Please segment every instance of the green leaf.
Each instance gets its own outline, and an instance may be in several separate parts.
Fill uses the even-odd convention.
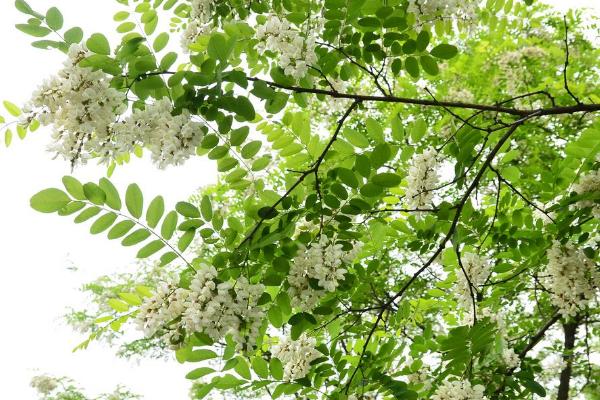
[[[389,145],[385,143],[383,143],[376,146],[371,154],[370,159],[371,163],[374,168],[378,168],[384,165],[391,157],[391,149]]]
[[[420,57],[420,62],[422,67],[425,72],[431,75],[437,75],[439,72],[439,68],[437,63],[433,57],[426,55],[424,55]]]
[[[211,36],[209,40],[207,50],[210,57],[214,59],[219,60],[222,62],[226,62],[231,52],[232,48],[228,43],[227,39],[225,35],[219,32],[214,32]]]
[[[37,25],[29,24],[18,24],[14,26],[19,30],[29,35],[36,37],[44,37],[50,34],[52,31],[48,28]]]
[[[117,214],[110,212],[105,214],[100,217],[91,225],[90,230],[90,234],[97,234],[102,232],[109,228],[113,224],[117,218]]]
[[[146,215],[146,220],[150,228],[155,228],[160,220],[164,212],[164,200],[162,196],[156,196],[151,202],[147,210]]]
[[[150,232],[143,228],[141,228],[134,231],[123,239],[121,243],[124,246],[132,246],[137,244],[145,240],[150,236]]]
[[[221,377],[217,377],[213,379],[213,383],[214,383],[216,388],[224,390],[228,389],[232,389],[245,383],[245,380],[241,380],[230,374],[227,374]]]
[[[142,216],[143,208],[143,195],[138,185],[134,183],[128,186],[126,193],[125,201],[127,209],[131,215],[138,219]]]
[[[74,220],[75,223],[81,223],[86,221],[92,218],[98,214],[101,210],[99,207],[94,206],[83,210],[79,215],[78,214]]]
[[[243,96],[235,97],[231,102],[231,109],[237,114],[247,120],[250,121],[254,120],[255,116],[255,111],[253,106],[251,102],[247,98]]]
[[[177,212],[182,215],[188,218],[199,218],[200,216],[200,212],[196,206],[187,202],[178,202],[175,207]]]
[[[130,32],[130,31],[134,30],[136,26],[135,23],[131,22],[124,22],[117,27],[117,32],[122,33]]]
[[[281,310],[279,306],[275,305],[273,305],[268,311],[267,315],[269,320],[269,321],[274,327],[279,328],[283,325],[283,318]]]
[[[546,392],[545,388],[538,383],[532,380],[528,379],[525,379],[522,381],[524,386],[531,392],[541,397],[545,397],[546,396]]]
[[[80,43],[83,38],[83,31],[81,28],[77,27],[73,27],[65,32],[63,36],[67,44]]]
[[[44,16],[34,11],[25,0],[16,0],[15,3],[15,8],[19,11],[26,14],[33,16],[39,19],[43,19],[45,17]]]
[[[172,252],[167,252],[160,257],[160,266],[164,266],[168,264],[177,258],[178,258],[178,255],[176,253]]]
[[[86,41],[86,45],[89,50],[97,54],[104,55],[110,55],[110,45],[108,40],[103,34],[99,33],[95,33],[90,36],[90,38]]]
[[[12,116],[19,117],[22,113],[21,109],[10,101],[5,100],[4,102],[3,100],[3,104],[6,109]]]
[[[9,129],[8,128],[5,132],[4,138],[5,142],[5,146],[8,147],[9,147],[12,141],[12,131]]]
[[[240,376],[248,380],[250,380],[252,376],[250,370],[249,366],[244,357],[240,356],[237,357],[238,362],[235,366],[234,369]]]
[[[59,189],[54,188],[50,188],[41,191],[34,195],[30,200],[30,205],[34,210],[45,213],[50,213],[55,212],[61,209],[67,205],[71,200],[68,195]]]
[[[123,293],[119,293],[119,297],[124,300],[127,304],[134,306],[139,306],[143,303],[142,302],[141,298],[136,294],[132,293],[121,292]]]
[[[429,43],[430,39],[430,35],[429,32],[425,31],[421,31],[418,35],[416,41],[416,50],[420,52],[424,51],[427,47]]]
[[[73,177],[69,176],[64,176],[62,179],[63,184],[68,193],[74,198],[78,200],[85,200],[86,198],[84,193],[83,186],[80,181]]]
[[[383,143],[385,141],[383,127],[374,119],[370,117],[366,119],[365,123],[367,130],[368,135],[375,141],[379,143]]]
[[[211,220],[213,216],[212,204],[210,199],[209,196],[205,195],[202,197],[201,204],[201,209],[202,217],[207,221],[211,221]]]
[[[417,59],[415,57],[409,56],[411,57],[407,57],[405,61],[404,66],[407,72],[414,78],[418,78],[419,76],[419,67]]]
[[[458,53],[458,49],[454,46],[449,44],[440,44],[432,49],[430,52],[431,55],[438,58],[445,59],[450,59],[454,57]]]
[[[348,127],[345,127],[343,131],[343,135],[345,139],[346,139],[353,145],[360,148],[365,148],[370,145],[369,141],[363,134],[358,131]]]
[[[166,216],[163,221],[161,228],[161,236],[167,240],[171,238],[176,230],[178,217],[177,212],[171,210]]]
[[[169,39],[170,38],[168,33],[164,32],[163,32],[158,35],[154,41],[153,46],[154,52],[158,52],[162,50],[167,46]]]
[[[118,223],[112,227],[108,233],[107,237],[111,240],[119,238],[123,236],[128,232],[135,226],[135,222],[130,220],[125,220]]]
[[[282,380],[283,378],[283,366],[281,362],[278,358],[271,358],[269,365],[270,372],[272,377],[277,380]]]
[[[63,26],[64,21],[63,16],[59,10],[55,7],[52,7],[47,11],[46,16],[46,22],[49,27],[53,30],[57,31],[61,29]]]
[[[129,305],[121,300],[114,298],[112,298],[107,301],[108,305],[116,311],[119,312],[125,312],[129,310]]]
[[[147,244],[139,250],[136,257],[139,258],[145,258],[149,257],[157,252],[162,249],[165,245],[166,244],[162,241],[157,239]]]
[[[263,379],[267,379],[269,377],[269,373],[268,364],[262,357],[256,357],[252,358],[252,367],[253,369],[259,377]]]
[[[184,251],[188,248],[191,243],[192,242],[196,232],[195,230],[188,230],[181,236],[178,242],[178,249],[183,252]]]
[[[95,183],[90,182],[83,185],[83,189],[85,197],[91,202],[98,205],[103,205],[106,199],[106,195],[102,189]]]
[[[187,358],[186,361],[191,362],[198,362],[203,361],[208,359],[212,359],[217,357],[217,355],[214,351],[207,349],[199,349],[191,352],[190,353]]]
[[[118,191],[112,183],[104,177],[100,179],[99,184],[100,188],[105,192],[106,197],[105,201],[106,205],[115,210],[121,210],[122,204]]]
[[[381,173],[376,175],[371,178],[371,182],[377,185],[384,187],[393,187],[397,186],[402,182],[402,178],[396,174],[392,173]]]
[[[214,372],[215,371],[211,368],[207,367],[201,367],[191,371],[185,376],[187,380],[188,379],[193,380],[201,378],[205,376]]]
[[[117,22],[120,22],[126,20],[130,15],[130,13],[126,11],[120,11],[116,13],[115,13],[113,17],[113,20]]]
[[[242,149],[241,152],[242,157],[246,159],[248,159],[254,157],[259,151],[262,145],[262,142],[258,140],[247,143]]]

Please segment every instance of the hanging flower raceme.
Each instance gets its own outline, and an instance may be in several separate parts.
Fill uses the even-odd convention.
[[[30,101],[25,107],[25,118],[27,122],[37,117],[42,125],[53,125],[53,137],[55,142],[50,149],[72,163],[83,162],[94,153],[101,152],[111,139],[111,126],[117,116],[126,110],[125,95],[114,88],[110,87],[110,77],[100,70],[94,71],[90,68],[84,68],[77,65],[81,60],[90,55],[84,46],[72,44],[68,53],[68,59],[58,74],[48,79],[34,92]]]
[[[229,282],[218,282],[216,269],[211,266],[202,266],[192,281],[189,290],[180,288],[173,284],[166,284],[158,288],[157,293],[142,304],[137,316],[138,326],[147,337],[160,333],[163,338],[175,346],[180,345],[188,334],[199,332],[205,333],[215,341],[222,339],[226,334],[231,334],[240,349],[248,349],[255,345],[264,317],[264,311],[256,304],[264,289],[263,284],[251,285],[246,278],[240,278],[233,284]]]
[[[284,380],[293,380],[302,378],[306,376],[310,369],[310,363],[321,355],[315,348],[317,340],[313,337],[307,337],[304,333],[297,340],[293,340],[287,337],[282,340],[282,342],[273,349],[273,355],[281,361],[284,367]]]
[[[516,368],[518,367],[520,363],[520,359],[519,357],[512,348],[508,348],[503,350],[502,355],[502,359],[505,365],[509,368]]]
[[[407,182],[407,187],[405,195],[409,207],[414,208],[421,208],[430,204],[433,198],[433,191],[439,182],[439,176],[437,170],[438,166],[437,153],[434,148],[427,148],[423,153],[417,154],[413,157],[408,171]]]
[[[277,54],[279,66],[283,69],[285,74],[292,77],[297,80],[305,76],[308,71],[309,66],[316,64],[317,60],[315,51],[316,43],[316,38],[312,32],[305,36],[299,31],[293,28],[291,24],[285,19],[281,19],[276,15],[269,15],[267,21],[262,25],[257,26],[256,31],[256,36],[259,41],[258,47],[259,51],[267,50]]]
[[[188,52],[191,44],[195,43],[199,36],[208,33],[211,29],[211,24],[210,22],[213,17],[216,0],[191,0],[191,9],[190,16],[185,29],[181,37],[181,46],[184,52]]]
[[[72,45],[69,51],[69,58],[64,67],[57,75],[44,83],[34,94],[30,102],[26,107],[26,123],[36,117],[43,125],[53,125],[53,137],[55,141],[50,149],[70,161],[73,165],[84,162],[89,158],[98,157],[103,161],[108,162],[133,151],[136,146],[146,147],[151,151],[153,160],[159,167],[181,164],[194,154],[204,135],[204,124],[192,120],[190,112],[184,109],[179,115],[173,115],[173,106],[168,98],[159,99],[142,110],[136,109],[120,122],[115,122],[127,109],[124,94],[110,86],[110,77],[101,71],[94,71],[90,68],[81,67],[77,64],[89,54],[83,46]]]
[[[600,282],[600,275],[597,270],[595,263],[591,260],[579,249],[570,243],[564,245],[557,241],[554,241],[551,247],[547,252],[548,262],[546,270],[547,276],[545,283],[551,294],[552,303],[556,306],[564,317],[573,317],[580,311],[585,308],[594,297]]]
[[[409,0],[408,11],[415,15],[418,20],[424,22],[431,22],[435,19],[451,18],[465,20],[473,20],[478,7],[479,0]]]
[[[350,251],[344,251],[342,245],[322,234],[320,241],[312,244],[308,247],[302,246],[293,261],[288,277],[289,288],[288,293],[292,301],[292,306],[307,310],[312,309],[327,292],[334,292],[347,273],[346,265],[354,261],[361,248],[361,243],[356,243]],[[310,279],[317,281],[317,289],[311,284]]]
[[[172,115],[173,108],[169,98],[163,98],[148,106],[143,110],[136,110],[122,122],[114,124],[113,128],[114,134],[114,144],[112,152],[107,152],[106,156],[132,152],[136,144],[143,145],[151,151],[153,161],[161,168],[171,165],[179,165],[195,154],[196,149],[204,136],[204,124],[192,120],[189,111],[184,110],[178,115]]]
[[[579,182],[573,186],[574,191],[579,195],[590,194],[595,194],[600,195],[600,169],[591,171],[580,177]],[[596,218],[600,218],[600,205],[592,200],[581,200],[576,203],[577,208],[591,208],[593,216]]]
[[[468,381],[456,380],[458,381],[445,381],[438,387],[434,395],[431,396],[431,400],[488,400],[484,393],[485,388],[481,385],[473,385]]]
[[[456,270],[457,281],[455,287],[455,291],[458,302],[462,308],[472,313],[473,309],[473,297],[478,287],[485,283],[491,272],[488,258],[472,253],[467,252],[461,255],[461,261],[463,269]]]

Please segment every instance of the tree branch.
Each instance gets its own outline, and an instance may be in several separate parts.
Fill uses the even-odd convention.
[[[564,336],[564,342],[563,359],[566,364],[560,375],[558,392],[556,400],[568,400],[569,398],[570,381],[572,373],[573,356],[573,352],[575,345],[576,334],[579,322],[579,318],[575,318],[575,320],[563,324]]]
[[[293,192],[304,180],[307,177],[311,174],[317,174],[318,170],[324,159],[334,142],[335,142],[344,123],[352,112],[358,105],[361,101],[354,101],[338,122],[336,129],[323,151],[311,167],[310,169],[302,172],[300,176],[296,181],[274,204],[270,206],[264,217],[259,220],[249,234],[243,240],[238,247],[239,248],[250,240],[266,220],[270,218],[270,216],[279,204]]]

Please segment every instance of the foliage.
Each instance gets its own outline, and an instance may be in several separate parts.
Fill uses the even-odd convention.
[[[133,400],[141,398],[138,395],[134,394],[122,386],[117,386],[111,393],[103,393],[96,397],[88,397],[72,380],[67,377],[55,377],[47,375],[37,375],[32,378],[31,383],[31,387],[37,391],[38,399],[43,400]]]
[[[67,175],[61,188],[44,189],[32,197],[30,206],[41,212],[74,217],[76,223],[91,222],[89,231],[137,248],[137,258],[155,260],[161,271],[142,271],[137,283],[103,285],[96,301],[105,301],[85,343],[139,326],[146,333],[146,345],[173,349],[178,362],[189,363],[194,399],[218,390],[241,396],[345,399],[527,399],[539,395],[593,397],[600,381],[591,353],[598,350],[600,143],[598,50],[586,35],[581,12],[561,17],[530,1],[444,2],[431,0],[215,1],[118,1],[124,8],[115,14],[120,41],[112,45],[102,32],[84,36],[77,27],[62,33],[64,22],[57,8],[39,14],[19,0],[16,7],[30,18],[16,28],[39,39],[55,32],[61,41],[34,40],[34,47],[54,48],[69,54],[64,69],[36,92],[24,112],[5,102],[8,113],[21,117],[20,130],[52,124],[55,151],[74,166],[93,158],[108,165],[108,173],[147,151],[159,167],[181,164],[194,155],[215,160],[220,182],[167,210],[162,196],[149,200],[135,183],[118,189],[106,178],[84,184]],[[182,52],[172,41],[181,35]]]

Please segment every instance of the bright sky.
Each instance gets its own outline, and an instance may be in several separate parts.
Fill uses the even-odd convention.
[[[135,249],[126,249],[100,235],[96,238],[88,234],[89,224],[75,225],[68,218],[39,214],[29,209],[29,198],[33,193],[50,186],[60,187],[61,176],[71,173],[66,162],[55,160],[45,150],[48,140],[49,130],[41,129],[22,142],[15,138],[9,150],[0,145],[0,238],[2,286],[0,293],[0,313],[2,320],[0,339],[3,348],[0,364],[0,399],[29,399],[35,397],[28,380],[37,372],[68,376],[76,380],[91,394],[110,391],[121,382],[147,400],[186,399],[189,386],[183,375],[192,367],[170,362],[146,360],[139,364],[116,358],[112,350],[96,343],[86,351],[71,353],[71,349],[83,339],[71,330],[59,319],[69,306],[80,304],[85,300],[78,290],[81,284],[107,273],[131,270],[135,255]],[[31,39],[14,29],[14,24],[24,22],[25,18],[13,8],[13,0],[3,0],[0,5],[0,50],[2,57],[0,80],[0,100],[7,99],[22,105],[41,80],[58,69],[63,60],[61,53],[34,49],[29,44]],[[160,171],[145,160],[136,160],[123,169],[117,169],[112,179],[119,189],[132,182],[137,182],[148,197],[162,193],[170,204],[184,199],[198,188],[215,180],[215,167],[204,159],[195,159],[182,167]],[[87,34],[114,30],[112,16],[119,4],[108,1],[53,0],[28,0],[34,9],[44,10],[56,4],[65,16],[66,25],[81,25]],[[561,9],[584,6],[593,7],[600,13],[600,0],[551,0]],[[75,174],[81,181],[96,180],[106,172],[104,168],[90,166],[76,170]],[[77,266],[78,272],[68,271],[67,266]]]

